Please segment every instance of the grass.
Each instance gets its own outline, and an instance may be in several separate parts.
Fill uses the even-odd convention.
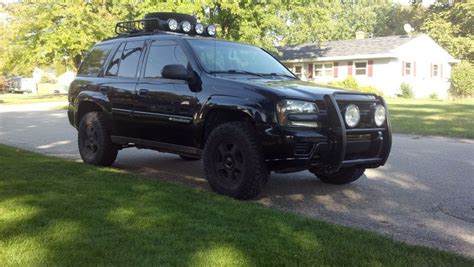
[[[474,100],[452,101],[448,101],[425,99],[413,99],[389,98],[387,100],[391,116],[392,128],[395,133],[400,133],[426,135],[435,135],[452,137],[469,138],[474,139]]]
[[[427,248],[407,245],[370,232],[348,228],[266,208],[256,203],[242,202],[197,189],[158,181],[154,181],[109,168],[100,168],[40,155],[0,145],[0,265],[61,265],[193,265],[197,266],[246,265],[341,265],[464,266],[474,266],[474,261],[460,256]]]
[[[52,102],[62,102],[67,101],[67,95],[61,94],[6,94],[0,95],[0,105],[29,104],[33,103]]]

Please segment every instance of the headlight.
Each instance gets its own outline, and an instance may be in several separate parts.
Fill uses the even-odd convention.
[[[345,120],[347,125],[351,128],[355,127],[359,122],[360,118],[360,113],[359,109],[356,105],[352,104],[351,104],[347,106],[345,110]]]
[[[191,31],[192,27],[191,23],[188,21],[183,21],[181,24],[181,30],[186,33],[189,33]]]
[[[318,122],[311,119],[304,119],[308,116],[315,115],[319,112],[317,105],[315,103],[303,101],[295,100],[283,100],[277,104],[277,113],[279,124],[282,126],[308,127],[318,127]],[[289,115],[299,115],[299,118],[293,120],[289,119]]]
[[[175,31],[178,29],[178,22],[174,19],[168,19],[167,23],[170,30]]]
[[[377,105],[375,110],[374,117],[375,124],[379,127],[380,127],[384,124],[386,117],[386,111],[385,107],[379,104],[380,105]]]
[[[207,26],[207,32],[209,36],[215,36],[216,32],[216,29],[215,25],[211,25]]]
[[[204,30],[204,26],[201,24],[199,23],[195,25],[195,32],[200,35],[203,34]]]

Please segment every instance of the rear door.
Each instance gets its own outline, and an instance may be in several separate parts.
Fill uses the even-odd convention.
[[[191,91],[187,81],[181,80],[166,79],[161,77],[161,72],[164,66],[170,64],[180,64],[188,67],[189,59],[183,50],[177,42],[173,40],[154,40],[149,43],[147,55],[144,61],[143,73],[137,84],[137,97],[134,114],[136,118],[140,123],[142,138],[150,140],[188,146],[194,146],[194,136],[193,117],[197,108],[197,102],[196,93]]]
[[[134,108],[135,93],[138,71],[144,48],[144,40],[131,40],[122,42],[117,48],[114,54],[106,68],[104,74],[103,82],[99,86],[99,90],[108,96],[111,103],[111,108],[114,121],[114,134],[123,136],[134,137],[139,137],[135,122],[132,117]]]

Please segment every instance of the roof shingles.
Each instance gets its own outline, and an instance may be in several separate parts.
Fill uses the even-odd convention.
[[[290,60],[297,60],[318,58],[331,57],[347,57],[359,55],[366,55],[385,54],[390,53],[390,51],[416,38],[418,36],[389,36],[385,37],[380,37],[361,39],[335,41],[323,42],[321,47],[316,43],[312,43],[280,47],[276,47],[281,54],[276,56],[278,59],[283,61]]]

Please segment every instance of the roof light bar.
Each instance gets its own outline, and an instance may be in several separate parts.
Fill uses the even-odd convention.
[[[178,22],[174,19],[169,19],[168,18],[167,23],[169,30],[174,31],[176,31],[178,28]]]
[[[141,20],[127,21],[118,22],[115,28],[115,32],[120,35],[135,34],[154,32],[166,31],[177,32],[183,33],[191,35],[196,35],[214,37],[216,36],[216,26],[212,24],[207,26],[197,22],[193,17],[189,16],[188,15],[189,19],[184,19],[179,17],[179,16],[175,18],[171,17],[161,19],[153,17],[149,18],[145,15],[145,19]],[[178,15],[183,16],[183,13]]]
[[[215,25],[211,24],[212,25],[207,26],[206,30],[208,35],[211,36],[215,36],[216,34],[216,29]]]
[[[197,34],[202,35],[204,32],[204,26],[200,23],[199,23],[195,25],[194,29]]]
[[[184,33],[188,33],[192,30],[192,26],[190,22],[188,21],[182,21],[180,24],[181,31],[182,30]]]

